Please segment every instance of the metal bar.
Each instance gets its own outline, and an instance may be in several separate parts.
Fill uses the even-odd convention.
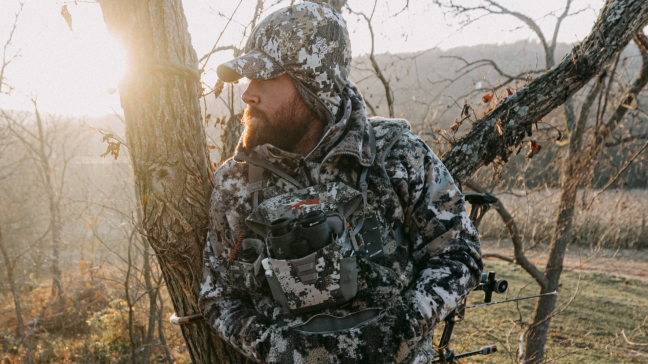
[[[511,299],[501,301],[486,303],[479,304],[465,307],[466,309],[470,308],[474,308],[486,306],[503,303],[516,301],[544,296],[551,295],[556,295],[559,293],[556,291],[548,293],[530,296]]]

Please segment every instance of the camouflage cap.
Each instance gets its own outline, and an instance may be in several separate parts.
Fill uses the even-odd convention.
[[[337,113],[341,98],[340,93],[346,83],[351,57],[350,43],[346,24],[342,16],[329,5],[310,2],[306,2],[281,9],[267,16],[253,31],[245,47],[245,54],[221,65],[217,69],[218,77],[225,82],[232,82],[244,77],[256,80],[267,80],[288,73],[316,96],[333,115]]]

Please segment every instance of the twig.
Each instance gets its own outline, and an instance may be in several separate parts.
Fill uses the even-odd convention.
[[[496,258],[507,262],[514,263],[515,263],[515,259],[498,254],[482,254],[482,257],[485,258]]]
[[[621,331],[621,333],[624,339],[629,345],[640,346],[648,346],[648,343],[635,343],[630,341],[627,337],[623,328]]]
[[[242,0],[240,0],[237,6],[228,20],[225,26],[221,32],[210,52],[204,56],[203,56],[199,62],[205,59],[203,64],[198,73],[202,73],[212,54],[216,51],[218,42],[219,42],[223,34],[229,25],[232,19],[236,13],[242,2]]]
[[[631,157],[631,158],[610,182],[609,182],[594,196],[588,205],[584,210],[584,211],[589,209],[594,201],[597,199],[600,194],[601,194],[614,183],[617,181],[624,172],[634,161],[634,160],[648,148],[648,140],[641,149]]]

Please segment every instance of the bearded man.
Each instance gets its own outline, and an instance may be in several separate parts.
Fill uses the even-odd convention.
[[[263,363],[429,363],[432,330],[478,283],[483,266],[477,232],[467,215],[463,196],[439,159],[422,140],[412,133],[406,120],[367,118],[362,95],[348,77],[351,52],[346,24],[341,15],[328,5],[306,2],[273,12],[254,29],[246,45],[245,54],[218,67],[219,79],[229,83],[245,77],[250,81],[241,99],[248,105],[244,116],[245,129],[234,157],[226,162],[215,172],[216,186],[211,197],[210,224],[204,255],[204,269],[200,301],[205,318],[214,332],[250,359]],[[315,225],[324,227],[322,236],[308,233],[304,221],[312,215],[324,216]]]

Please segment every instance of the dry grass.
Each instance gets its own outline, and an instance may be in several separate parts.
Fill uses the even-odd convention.
[[[101,271],[91,270],[82,262],[80,269],[69,270],[64,273],[65,302],[61,305],[51,301],[50,281],[41,281],[31,276],[28,284],[22,284],[21,298],[24,320],[30,322],[37,318],[39,323],[35,326],[29,326],[34,329],[32,350],[35,363],[41,364],[50,363],[64,364],[81,363],[114,364],[131,363],[130,354],[131,345],[128,329],[128,308],[123,294],[124,287],[121,281],[108,278],[120,275],[116,269],[109,267],[102,267]],[[0,299],[0,357],[4,363],[23,363],[25,356],[25,347],[16,334],[16,318],[12,295],[7,291]],[[177,364],[191,363],[179,326],[172,325],[167,319],[173,313],[171,304],[164,288],[163,295],[165,301],[163,327],[170,350]],[[133,338],[139,348],[144,336],[144,329],[148,321],[147,302],[141,300],[134,306]],[[167,363],[163,350],[156,335],[150,362]]]
[[[546,363],[580,363],[587,364],[620,363],[645,363],[648,356],[648,336],[645,331],[648,318],[648,282],[606,274],[573,271],[564,273],[558,299],[558,314],[552,320],[546,347]],[[531,299],[522,301],[466,310],[466,321],[456,324],[451,347],[458,353],[475,350],[485,345],[494,344],[498,346],[499,353],[485,356],[475,356],[461,361],[461,363],[516,363],[519,338],[529,326],[536,300]],[[485,270],[495,270],[498,277],[508,279],[510,285],[507,294],[493,296],[493,301],[536,294],[537,286],[527,274],[514,264],[495,262],[487,262]],[[469,297],[469,304],[483,303],[483,293],[474,291]],[[443,324],[435,332],[435,344],[441,336]]]
[[[592,202],[595,193],[591,191],[579,193],[575,214],[572,236],[572,243],[587,246],[595,246],[615,248],[627,248],[644,249],[648,248],[648,190],[620,190],[618,191],[605,191]],[[521,191],[517,191],[513,194],[496,194],[502,201],[508,211],[512,214],[525,241],[532,244],[546,242],[550,239],[556,215],[559,196],[559,190],[544,190],[526,195]],[[484,219],[481,226],[482,237],[486,239],[508,239],[508,233],[503,225],[499,216],[496,212],[489,212]]]

